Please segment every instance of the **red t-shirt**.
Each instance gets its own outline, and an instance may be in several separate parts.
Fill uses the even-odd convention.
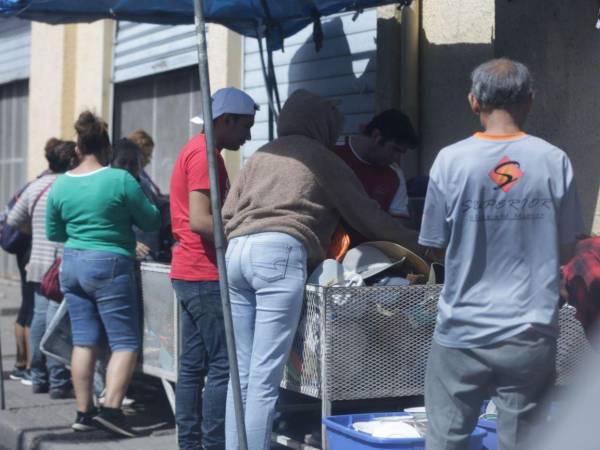
[[[182,149],[175,164],[172,174],[170,188],[170,210],[173,234],[176,241],[172,254],[171,278],[188,281],[213,281],[219,279],[214,244],[191,231],[189,221],[189,193],[198,190],[209,190],[210,186],[209,182],[208,165],[205,137],[202,133],[191,139]],[[219,184],[223,201],[229,188],[229,182],[223,158],[217,150],[216,154],[219,177]]]

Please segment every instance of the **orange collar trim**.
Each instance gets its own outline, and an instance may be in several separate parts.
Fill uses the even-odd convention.
[[[527,133],[523,132],[519,132],[510,134],[496,135],[488,134],[484,132],[475,132],[474,137],[485,140],[492,141],[508,141],[518,139],[527,136]]]

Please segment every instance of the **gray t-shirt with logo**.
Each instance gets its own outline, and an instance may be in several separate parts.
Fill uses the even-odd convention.
[[[441,150],[431,169],[419,241],[421,245],[446,249],[446,268],[445,283],[439,302],[439,310],[434,337],[439,344],[450,347],[467,348],[489,345],[509,338],[532,326],[554,335],[557,331],[557,307],[559,295],[559,246],[574,241],[577,234],[583,231],[581,212],[570,160],[563,151],[543,140],[523,133],[500,138],[480,133]]]

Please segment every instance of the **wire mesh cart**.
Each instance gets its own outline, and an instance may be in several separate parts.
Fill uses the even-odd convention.
[[[343,400],[360,400],[423,395],[426,366],[437,313],[437,305],[442,285],[423,285],[396,287],[324,287],[308,285],[305,292],[305,302],[290,358],[285,369],[282,388],[320,399],[323,418],[332,414],[332,402]],[[574,309],[568,306],[561,309],[559,315],[560,331],[557,360],[557,384],[566,384],[573,371],[591,349],[574,314]]]
[[[142,372],[160,378],[172,408],[175,412],[175,394],[171,383],[176,383],[178,366],[179,350],[179,307],[169,277],[170,265],[159,263],[143,262],[140,267],[141,277],[140,283],[143,301],[142,366]]]

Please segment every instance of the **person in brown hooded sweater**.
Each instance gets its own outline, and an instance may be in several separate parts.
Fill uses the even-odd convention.
[[[341,217],[365,237],[374,240],[387,240],[397,242],[412,250],[417,250],[417,234],[404,227],[401,222],[382,210],[377,202],[368,196],[355,174],[332,150],[343,124],[343,116],[330,101],[303,90],[298,90],[291,95],[283,107],[278,122],[278,138],[262,147],[248,160],[232,187],[223,207],[225,232],[229,240],[226,257],[237,355],[245,409],[246,428],[250,450],[261,450],[269,448],[274,409],[283,372],[299,319],[308,267],[313,267],[324,259],[332,235]],[[226,416],[226,449],[238,449],[232,396],[229,388]]]

